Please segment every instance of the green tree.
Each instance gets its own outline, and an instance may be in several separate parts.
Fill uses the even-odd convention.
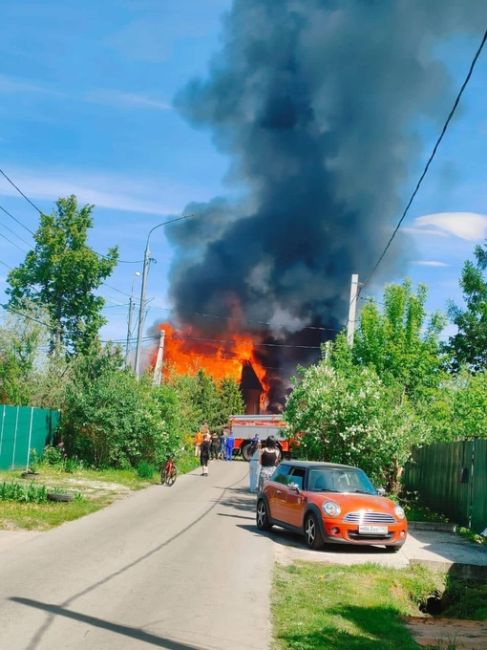
[[[424,439],[425,431],[422,423],[418,421],[409,402],[398,395],[396,387],[384,385],[374,369],[351,365],[347,368],[336,369],[323,360],[301,372],[300,380],[296,381],[285,410],[285,417],[290,425],[291,435],[299,434],[300,454],[309,459],[356,465],[365,470],[379,485],[385,485],[391,490],[397,491],[400,473],[413,445]]]
[[[224,378],[220,383],[218,387],[219,409],[219,422],[222,426],[226,424],[230,416],[244,413],[245,407],[242,395],[238,384],[234,379],[228,378]]]
[[[425,285],[420,285],[415,295],[408,280],[399,285],[391,285],[386,288],[384,294],[384,307],[382,313],[373,301],[366,304],[362,310],[352,352],[352,360],[357,365],[374,368],[381,380],[387,385],[395,384],[400,387],[404,394],[414,399],[418,399],[438,385],[443,376],[441,369],[444,362],[439,341],[439,335],[444,325],[444,318],[437,313],[426,324],[425,304],[427,293]]]
[[[105,256],[99,256],[87,243],[89,229],[93,227],[92,206],[78,207],[76,197],[71,196],[57,200],[55,211],[50,215],[41,215],[40,225],[34,237],[36,247],[27,253],[25,261],[8,274],[10,306],[15,307],[21,306],[26,299],[44,307],[48,313],[52,324],[51,337],[51,349],[63,344],[69,352],[86,351],[95,339],[101,326],[106,322],[101,313],[104,303],[103,298],[93,293],[112,272],[117,262],[118,250],[112,247]]]
[[[43,313],[30,306],[21,308],[14,313],[9,313],[0,328],[0,402],[15,405],[25,405],[30,403],[32,382],[42,343],[45,342],[45,329],[42,325],[42,319]]]
[[[122,467],[135,466],[142,460],[152,463],[160,463],[167,452],[172,451],[169,433],[161,414],[160,407],[147,377],[139,382],[130,371],[123,368],[123,357],[119,349],[108,346],[102,349],[93,347],[84,354],[77,357],[71,364],[71,379],[67,386],[64,410],[62,416],[62,432],[68,453],[79,457],[98,467],[108,465]]]
[[[459,373],[449,376],[438,391],[438,393],[421,416],[428,422],[432,432],[432,439],[439,442],[477,438],[487,438],[487,428],[485,418],[487,410],[487,373],[483,371],[473,374],[463,368]]]
[[[451,369],[458,371],[463,365],[467,365],[474,372],[487,367],[487,280],[484,275],[487,268],[487,245],[477,246],[474,251],[475,263],[469,260],[465,262],[461,276],[460,285],[462,289],[465,305],[464,309],[452,304],[449,310],[450,317],[457,328],[457,333],[450,338],[448,348],[451,355]]]

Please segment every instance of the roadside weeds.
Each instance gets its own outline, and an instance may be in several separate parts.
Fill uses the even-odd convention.
[[[421,565],[413,565],[405,569],[394,569],[372,564],[350,566],[336,565],[317,565],[313,563],[300,562],[286,566],[277,564],[275,568],[272,601],[272,610],[274,622],[274,650],[377,650],[409,650],[418,649],[418,643],[415,639],[414,626],[408,627],[408,621],[435,621],[427,612],[427,607],[441,594],[445,595],[444,614],[464,619],[475,618],[480,621],[487,620],[487,612],[476,600],[487,597],[487,586],[485,582],[473,587],[442,573],[434,572]],[[426,647],[460,649],[452,640],[439,636],[433,645],[422,645]],[[480,631],[487,630],[485,623],[466,623],[462,625]],[[465,605],[466,595],[474,589],[474,597]],[[430,631],[435,639],[435,630],[431,624]]]

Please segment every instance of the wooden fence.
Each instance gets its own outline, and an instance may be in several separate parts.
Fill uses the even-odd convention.
[[[405,468],[404,483],[407,490],[418,492],[422,503],[434,510],[443,513],[456,523],[466,526],[479,533],[487,529],[487,440],[482,439],[446,443],[437,443],[415,449],[411,460]]]

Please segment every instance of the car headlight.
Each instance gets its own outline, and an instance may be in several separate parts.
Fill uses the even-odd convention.
[[[323,503],[322,508],[325,514],[332,517],[336,517],[340,514],[341,510],[340,506],[336,503],[331,501],[326,501],[328,502]]]
[[[405,513],[402,507],[400,506],[396,506],[394,509],[394,513],[398,519],[402,519],[401,520],[405,518]]]

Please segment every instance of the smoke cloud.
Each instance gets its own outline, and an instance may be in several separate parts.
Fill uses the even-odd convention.
[[[189,204],[185,212],[198,212],[200,217],[167,229],[176,253],[171,278],[171,294],[180,323],[197,325],[201,330],[223,330],[230,325],[223,319],[212,319],[204,314],[235,315],[236,308],[241,327],[297,343],[317,342],[316,331],[302,329],[312,325],[337,330],[346,318],[351,272],[367,277],[397,221],[404,181],[418,159],[420,143],[414,131],[415,119],[422,115],[435,121],[436,130],[445,117],[455,94],[437,48],[458,32],[480,37],[487,20],[487,2],[456,0],[235,0],[224,20],[222,48],[211,61],[207,78],[193,80],[176,96],[175,105],[194,126],[211,129],[216,146],[230,157],[229,195],[204,204]],[[401,233],[381,268],[382,277],[401,270],[411,242]],[[295,362],[296,356],[287,348],[279,357]],[[311,354],[302,348],[301,359]]]

